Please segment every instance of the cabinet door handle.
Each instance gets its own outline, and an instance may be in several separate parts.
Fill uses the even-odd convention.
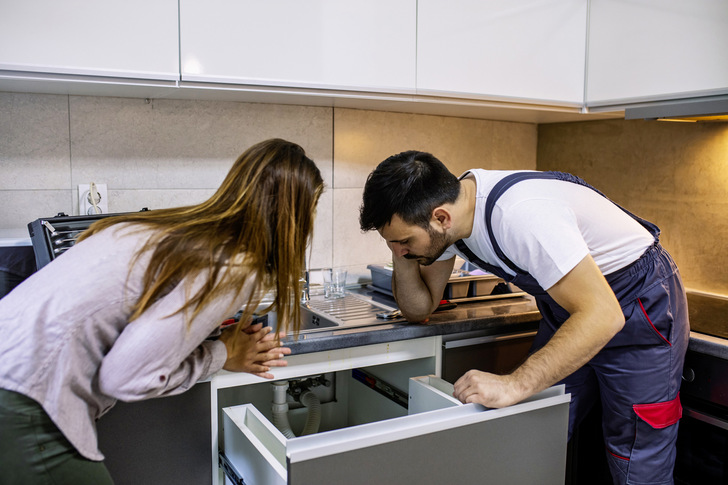
[[[444,348],[449,349],[470,346],[517,339],[532,337],[536,335],[537,331],[529,331],[526,332],[502,335],[492,335],[488,336],[471,338],[459,340],[448,341],[444,343]]]

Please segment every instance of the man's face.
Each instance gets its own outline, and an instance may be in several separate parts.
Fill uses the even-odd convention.
[[[378,231],[385,240],[396,256],[417,260],[419,264],[426,266],[431,264],[437,260],[452,243],[445,230],[439,230],[431,225],[426,229],[419,226],[406,223],[397,215],[393,215],[391,222]]]

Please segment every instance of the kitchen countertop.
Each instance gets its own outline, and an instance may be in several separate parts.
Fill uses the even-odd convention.
[[[540,318],[534,299],[529,296],[465,303],[459,303],[456,308],[435,313],[427,323],[395,322],[360,328],[342,328],[301,334],[296,341],[291,336],[284,340],[285,345],[291,348],[294,354],[300,354],[433,336],[477,332],[479,336],[515,333],[536,329]],[[702,327],[707,320],[712,327],[716,324],[715,320],[720,318],[720,326],[726,319],[727,313],[711,311],[717,307],[714,299],[706,300],[689,293],[690,314],[692,331],[690,335],[689,350],[703,353],[728,360],[728,340],[696,331]],[[726,309],[728,313],[728,299],[724,299]]]
[[[290,337],[284,339],[284,344],[292,349],[293,354],[300,354],[419,338],[440,335],[477,332],[481,335],[493,335],[533,330],[537,327],[540,314],[532,297],[524,296],[478,302],[460,303],[454,309],[437,312],[425,323],[396,322],[357,328],[335,328],[329,331],[320,331],[300,334],[297,341]]]
[[[728,298],[724,296],[688,290],[687,295],[691,329],[689,350],[728,360],[728,322]]]
[[[0,247],[9,247],[28,246],[32,246],[32,242],[31,242],[30,238],[24,237],[0,237]]]
[[[697,332],[691,331],[690,336],[690,340],[688,350],[697,352],[728,360],[728,340]]]

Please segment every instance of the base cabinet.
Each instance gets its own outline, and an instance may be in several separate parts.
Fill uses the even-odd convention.
[[[510,373],[527,358],[536,335],[536,330],[525,330],[517,333],[494,335],[484,335],[479,332],[473,332],[469,334],[456,334],[444,336],[442,346],[442,376],[446,381],[454,383],[469,370],[474,369],[501,375]]]
[[[340,408],[335,414],[348,417],[336,426],[318,433],[287,439],[264,414],[269,413],[252,403],[228,407],[223,410],[223,454],[233,477],[226,477],[226,483],[244,483],[248,485],[346,483],[350,485],[380,483],[480,483],[504,485],[564,484],[569,398],[562,386],[551,388],[522,403],[503,409],[489,409],[473,404],[464,405],[452,397],[452,385],[434,376],[409,378],[408,406],[379,406],[389,399],[369,385],[351,377],[351,372],[339,372],[337,376],[336,401],[329,404]],[[388,377],[386,366],[376,368],[378,382],[384,383]],[[371,409],[378,409],[378,416],[372,415]]]
[[[201,382],[182,394],[162,398],[130,403],[120,402],[97,422],[99,448],[105,456],[105,463],[116,485],[162,484],[171,483],[178,485],[210,485],[213,467],[210,457],[211,415],[210,382]]]
[[[287,382],[292,389],[309,386],[319,399],[320,424],[316,433],[301,436],[311,411],[289,396],[288,425],[297,437],[287,438],[274,426],[273,399],[274,383],[250,375],[222,372],[181,395],[135,403],[121,403],[99,422],[99,443],[115,483],[238,484],[255,485],[325,483],[369,484],[378,483],[489,483],[501,485],[564,484],[569,397],[561,387],[552,388],[520,404],[503,409],[489,410],[477,405],[464,405],[452,397],[452,384],[433,375],[441,370],[443,348],[441,338],[426,338],[291,356],[288,367],[276,370],[277,382]],[[219,465],[241,480],[223,477]]]

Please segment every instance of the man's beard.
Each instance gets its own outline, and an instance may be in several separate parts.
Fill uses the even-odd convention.
[[[410,253],[404,255],[404,258],[409,259],[416,259],[420,265],[428,266],[435,262],[445,251],[451,244],[448,236],[446,232],[441,233],[433,230],[431,227],[427,227],[427,232],[430,238],[430,243],[424,255],[417,255]]]

